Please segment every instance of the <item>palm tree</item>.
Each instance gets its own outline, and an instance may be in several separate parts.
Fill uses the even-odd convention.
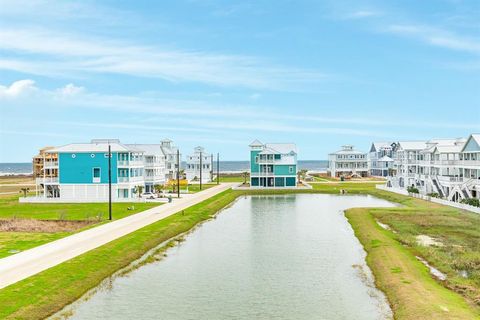
[[[244,180],[243,184],[246,184],[247,183],[248,173],[249,172],[246,171],[242,172],[242,177],[243,175]]]
[[[27,198],[27,193],[31,190],[28,188],[21,188],[20,194],[21,193],[23,192],[25,198],[26,196]]]

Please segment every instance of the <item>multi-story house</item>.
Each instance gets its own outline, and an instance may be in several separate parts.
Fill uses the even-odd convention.
[[[111,168],[112,200],[139,198],[139,186],[144,186],[144,151],[131,146],[121,144],[119,140],[107,140],[100,139],[85,143],[75,143],[47,150],[46,153],[58,154],[58,161],[53,164],[58,172],[58,177],[49,179],[43,182],[46,187],[42,200],[48,199],[77,202],[92,202],[108,200],[109,165],[108,152],[109,145],[111,150]],[[47,192],[50,188],[53,192]]]
[[[250,187],[277,187],[281,188],[288,187],[297,187],[297,150],[295,144],[287,143],[270,143],[264,144],[256,140],[249,145],[250,149]]]
[[[144,178],[145,192],[155,192],[155,185],[164,185],[166,181],[166,158],[163,152],[160,144],[128,144],[125,146],[131,147],[143,151],[144,167]]]
[[[369,172],[370,176],[385,177],[394,175],[394,169],[393,148],[395,147],[395,143],[391,142],[373,142],[370,149],[368,157],[369,165]]]
[[[178,165],[181,161],[181,154],[178,149],[173,143],[172,140],[166,139],[161,141],[161,149],[165,157],[165,167],[166,169],[165,174],[165,178],[167,181],[171,179],[176,179],[177,175],[177,171],[180,170],[179,165]]]
[[[38,196],[39,190],[44,190],[44,193],[48,195],[53,196],[58,193],[58,188],[56,188],[56,184],[58,181],[58,154],[53,152],[48,152],[55,147],[45,147],[40,149],[38,154],[34,156],[32,162],[33,176],[36,182],[36,193]]]
[[[329,165],[328,172],[331,177],[352,176],[356,176],[367,177],[369,174],[369,169],[367,153],[355,150],[352,145],[344,145],[341,150],[334,153],[329,154]]]
[[[473,134],[467,139],[462,138],[452,139],[435,139],[427,141],[410,141],[397,143],[394,151],[395,159],[396,175],[390,178],[388,184],[393,187],[405,188],[415,187],[423,194],[436,194],[440,197],[454,201],[458,201],[468,198],[479,198],[480,182],[480,163],[478,159],[480,152],[479,135]]]
[[[187,156],[185,172],[186,172],[186,177],[188,181],[197,181],[202,180],[202,183],[206,183],[211,181],[212,169],[213,159],[212,155],[207,153],[203,147],[197,146],[194,150],[193,154]]]

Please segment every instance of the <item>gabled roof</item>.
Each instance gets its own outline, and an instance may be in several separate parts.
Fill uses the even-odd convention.
[[[426,148],[427,146],[427,142],[425,141],[400,141],[399,143],[400,147],[404,150],[422,150]]]
[[[249,147],[262,147],[263,145],[260,141],[256,139],[257,140],[254,140],[251,144],[250,142]]]
[[[444,153],[460,153],[463,148],[463,145],[436,145],[433,152]]]
[[[138,150],[142,150],[146,155],[155,155],[162,154],[163,156],[163,153],[161,149],[161,145],[159,144],[126,144],[126,146],[130,148],[134,148]]]
[[[370,149],[370,152],[375,152],[382,148],[386,148],[387,147],[391,148],[391,146],[392,142],[373,142]]]
[[[467,140],[464,144],[462,148],[461,152],[465,152],[467,147],[471,146],[473,144],[471,143],[476,143],[479,149],[480,147],[480,134],[471,134]]]
[[[293,143],[268,143],[264,146],[268,149],[270,149],[278,153],[282,154],[297,153],[297,149],[295,144]]]

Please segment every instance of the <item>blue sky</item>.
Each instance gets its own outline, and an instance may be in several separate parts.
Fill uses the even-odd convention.
[[[143,1],[0,1],[0,158],[0,162],[26,162],[43,146],[88,141],[93,138],[118,138],[127,143],[154,143],[165,137],[172,139],[187,153],[196,145],[202,145],[212,152],[220,152],[224,160],[247,160],[248,143],[255,139],[266,142],[296,142],[300,159],[326,159],[328,153],[348,143],[366,151],[372,141],[461,137],[480,130],[480,1],[442,0],[405,1],[211,1],[207,0]]]

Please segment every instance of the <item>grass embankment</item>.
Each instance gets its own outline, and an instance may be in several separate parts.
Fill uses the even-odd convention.
[[[23,203],[18,202],[19,194],[13,195],[0,195],[0,225],[2,220],[13,219],[52,220],[54,221],[71,220],[87,220],[91,221],[90,226],[96,224],[105,222],[108,217],[108,204],[102,203],[51,204]],[[15,252],[22,251],[62,238],[84,229],[84,228],[74,229],[68,232],[57,231],[53,225],[51,230],[43,230],[46,232],[30,232],[0,231],[0,258],[14,254]],[[119,219],[127,216],[159,205],[161,203],[112,203],[112,213],[113,219]]]
[[[479,319],[479,313],[472,300],[473,296],[463,291],[467,301],[459,293],[446,289],[458,281],[464,285],[468,282],[472,289],[478,289],[478,273],[473,272],[480,265],[473,257],[478,256],[480,246],[475,228],[478,224],[477,217],[458,210],[376,189],[374,183],[345,183],[315,184],[312,190],[299,190],[295,193],[323,193],[338,194],[342,188],[349,194],[368,194],[404,205],[397,208],[367,209],[353,209],[347,211],[347,216],[357,235],[367,252],[367,262],[375,275],[377,286],[385,292],[397,319]],[[105,278],[164,241],[191,228],[196,224],[209,218],[240,195],[249,194],[284,194],[293,192],[288,190],[250,191],[234,191],[228,190],[184,211],[184,215],[177,214],[153,224],[4,289],[0,291],[0,318],[12,319],[17,318],[39,319],[56,311],[78,298]],[[418,233],[452,242],[452,246],[420,248],[411,239]],[[449,276],[444,284],[433,279],[427,268],[416,259],[414,255],[419,255]],[[471,272],[468,279],[455,277],[458,261],[464,261],[460,266]],[[375,218],[389,224],[397,233],[379,228]],[[445,250],[443,255],[434,250]],[[445,238],[438,236],[445,231]],[[463,243],[460,251],[457,243]],[[449,250],[457,250],[456,256]]]
[[[85,293],[96,286],[105,278],[139,258],[146,252],[173,237],[189,230],[200,222],[210,218],[223,208],[232,202],[239,194],[228,190],[189,208],[180,213],[175,214],[107,244],[10,286],[0,290],[0,319],[42,319],[60,310],[66,305],[78,299]]]

